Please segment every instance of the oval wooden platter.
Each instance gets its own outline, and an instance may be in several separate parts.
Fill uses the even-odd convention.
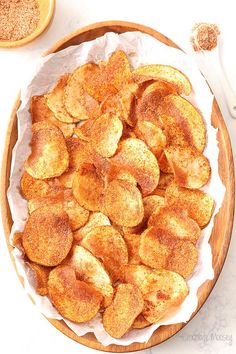
[[[220,153],[219,158],[219,172],[222,180],[226,187],[226,192],[222,207],[216,217],[213,231],[211,237],[210,242],[213,254],[213,266],[215,273],[214,280],[205,282],[198,290],[198,308],[192,316],[193,317],[203,305],[209,295],[215,284],[223,267],[230,241],[234,214],[234,172],[233,159],[229,135],[216,100],[214,100],[212,115],[212,123],[214,127],[218,128],[218,137]],[[64,38],[53,46],[46,54],[53,53],[72,45],[76,45],[86,41],[92,40],[109,32],[122,33],[128,31],[140,31],[148,34],[160,41],[172,47],[178,48],[176,44],[160,33],[150,28],[134,23],[115,21],[98,23],[85,27],[75,32]],[[63,321],[48,319],[53,325],[63,333],[72,339],[86,346],[99,350],[110,352],[126,352],[146,349],[163,342],[172,336],[186,325],[182,323],[158,328],[147,343],[134,343],[128,346],[109,345],[105,347],[98,342],[93,334],[88,334],[81,337],[77,336]],[[9,243],[9,236],[12,224],[12,219],[7,198],[7,191],[9,184],[9,179],[11,164],[12,150],[17,139],[17,131],[16,112],[20,103],[19,97],[12,111],[7,135],[2,170],[2,188],[1,193],[2,215],[7,245],[11,253],[12,247]]]

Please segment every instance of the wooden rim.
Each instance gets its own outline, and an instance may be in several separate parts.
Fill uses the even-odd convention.
[[[220,175],[226,186],[225,198],[220,211],[216,217],[215,222],[210,241],[213,255],[213,265],[215,273],[214,279],[210,281],[206,281],[198,290],[199,303],[197,308],[187,323],[193,318],[205,302],[212,290],[221,272],[227,253],[230,242],[233,224],[234,212],[235,191],[234,176],[234,168],[232,150],[229,135],[218,105],[214,98],[212,114],[212,123],[214,127],[218,128],[218,137],[220,148],[219,165],[223,164],[224,168],[221,168]],[[85,37],[89,40],[99,37],[103,33],[111,31],[118,33],[130,31],[140,31],[148,34],[172,47],[178,48],[178,46],[169,39],[160,33],[148,27],[142,25],[129,22],[117,21],[108,21],[93,24],[74,32],[55,44],[45,55],[58,51],[76,43],[85,41]],[[92,333],[87,334],[81,337],[77,336],[73,331],[68,328],[64,321],[60,321],[52,319],[48,319],[54,326],[67,336],[85,346],[102,351],[117,352],[127,352],[147,349],[163,342],[171,337],[184,327],[186,323],[159,327],[153,334],[148,343],[134,343],[128,346],[110,345],[105,347],[100,344]],[[17,135],[16,112],[20,103],[19,96],[11,114],[11,116],[6,139],[3,159],[1,189],[2,217],[9,253],[13,249],[9,242],[9,238],[12,222],[6,192],[9,185],[9,178],[11,163],[12,149],[17,139]],[[217,232],[223,229],[224,232]],[[11,256],[14,265],[14,258]],[[214,252],[216,247],[218,252]],[[80,36],[80,41],[77,40]]]

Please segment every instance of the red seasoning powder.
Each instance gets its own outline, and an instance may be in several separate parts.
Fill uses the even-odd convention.
[[[0,40],[16,41],[26,37],[35,31],[39,22],[40,13],[39,8],[38,2],[35,0],[0,0]]]
[[[220,33],[219,29],[218,29],[217,25],[213,24],[203,23],[198,23],[193,27],[192,32],[191,40],[194,50],[197,51],[205,50],[210,51],[216,47],[217,46],[218,36]]]

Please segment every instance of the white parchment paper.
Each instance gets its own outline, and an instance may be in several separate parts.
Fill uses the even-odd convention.
[[[11,234],[11,240],[15,231],[23,231],[28,215],[27,203],[22,197],[19,190],[20,180],[23,170],[23,164],[30,152],[31,122],[28,110],[31,96],[44,94],[52,88],[61,75],[72,71],[77,67],[88,62],[97,62],[108,59],[112,52],[119,49],[124,50],[134,68],[143,64],[150,64],[157,63],[171,65],[179,69],[187,75],[193,85],[193,92],[188,99],[199,108],[204,118],[207,129],[207,145],[204,153],[210,161],[212,170],[212,176],[209,184],[203,188],[208,193],[213,196],[215,203],[215,211],[210,223],[202,232],[202,235],[198,243],[199,255],[199,260],[193,274],[188,280],[189,294],[177,311],[150,327],[131,331],[121,339],[114,339],[106,333],[102,325],[100,313],[92,321],[82,324],[76,324],[66,320],[67,325],[80,336],[92,331],[98,340],[105,346],[111,344],[128,345],[134,342],[143,342],[148,341],[154,331],[161,325],[173,324],[188,321],[198,304],[197,290],[206,280],[215,278],[212,266],[212,255],[209,240],[214,223],[214,217],[219,210],[223,200],[225,190],[218,173],[218,143],[216,137],[217,130],[211,126],[211,116],[213,97],[205,80],[198,70],[196,66],[188,56],[179,50],[167,46],[148,35],[138,32],[127,32],[119,35],[110,32],[95,40],[71,47],[52,55],[42,58],[30,82],[22,88],[21,99],[21,105],[18,111],[18,140],[13,150],[12,165],[8,198],[14,223]],[[38,309],[47,317],[51,318],[62,319],[47,297],[43,297],[36,294],[30,279],[27,268],[24,263],[21,251],[16,248],[12,252],[15,259],[18,272],[24,279],[25,289],[33,298]]]

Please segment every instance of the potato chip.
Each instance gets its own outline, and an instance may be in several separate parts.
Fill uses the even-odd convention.
[[[196,222],[188,216],[188,213],[184,210],[178,207],[172,207],[166,206],[159,209],[151,215],[148,222],[148,226],[154,226],[162,229],[180,239],[192,241],[195,244],[199,238],[201,233],[201,230]]]
[[[86,209],[92,211],[99,211],[101,207],[101,201],[104,191],[104,182],[98,174],[94,165],[90,164],[83,164],[80,169],[76,173],[73,182],[72,191],[73,189],[73,194],[76,199],[79,203],[82,206]]]
[[[142,95],[144,97],[151,93],[155,92],[156,95],[158,93],[161,98],[167,96],[167,95],[175,93],[175,91],[174,86],[163,81],[154,81],[145,88]]]
[[[38,295],[45,296],[48,294],[48,286],[47,286],[50,270],[51,272],[51,268],[49,267],[45,267],[32,262],[26,262],[27,266],[28,266],[33,277],[32,276],[31,280],[35,289]]]
[[[120,116],[109,113],[105,113],[96,119],[91,129],[91,143],[93,147],[101,156],[106,157],[110,157],[114,155],[117,149],[119,141],[122,135],[122,131],[123,127],[122,123],[118,117]]]
[[[111,277],[113,281],[116,280],[119,273],[119,268],[124,264],[128,264],[128,252],[126,244],[123,238],[118,231],[111,226],[101,226],[94,228],[84,236],[81,242],[81,246],[85,247],[87,249],[96,257],[103,262],[105,268]]]
[[[113,297],[113,289],[110,278],[108,274],[104,268],[101,262],[88,251],[84,248],[80,246],[74,246],[73,251],[71,258],[66,263],[71,266],[75,270],[76,276],[78,280],[82,280],[90,284],[99,292],[103,295],[103,306],[106,307],[110,305]]]
[[[165,131],[167,136],[169,130],[169,139],[168,143],[176,143],[180,144],[181,140],[185,140],[188,145],[195,147],[198,151],[202,152],[204,150],[206,143],[206,128],[203,119],[201,115],[195,107],[188,101],[180,96],[176,95],[168,95],[162,100],[161,104],[158,108],[159,118],[162,123],[164,128],[166,127]]]
[[[65,137],[71,137],[73,133],[73,129],[75,128],[75,124],[71,123],[64,123],[57,119],[54,114],[49,108],[47,104],[46,97],[42,95],[43,96],[33,96],[31,100],[30,110],[32,122],[33,124],[39,122],[43,121],[56,125],[62,132]]]
[[[142,295],[139,289],[135,286],[131,284],[119,284],[116,289],[115,297],[111,305],[105,310],[102,321],[104,328],[108,334],[115,338],[121,338],[131,327],[136,317],[142,312],[143,306],[143,300]]]
[[[95,119],[90,119],[83,122],[81,122],[81,124],[76,126],[75,130],[74,128],[74,132],[78,137],[78,138],[84,141],[89,141],[91,136],[91,129],[94,123]]]
[[[115,156],[111,158],[111,163],[121,168],[129,171],[136,179],[141,188],[144,195],[149,194],[154,190],[157,185],[159,180],[159,176],[160,172],[156,157],[153,154],[148,148],[146,144],[142,140],[133,138],[130,138],[123,141],[119,144],[118,150]]]
[[[90,68],[91,64],[85,64],[74,71],[69,77],[66,86],[65,86],[63,99],[64,105],[68,113],[77,120],[85,120],[91,118],[98,117],[100,114],[100,110],[99,103],[91,96],[86,92],[83,86],[83,72],[87,72],[88,65]]]
[[[61,315],[66,318],[76,323],[79,323],[88,321],[96,315],[100,308],[100,304],[102,300],[102,296],[99,292],[95,290],[93,286],[82,281],[76,279],[76,274],[73,268],[69,266],[59,266],[52,270],[49,275],[48,288],[49,293],[49,297],[51,301]]]
[[[107,226],[111,225],[110,222],[109,218],[107,216],[100,212],[93,212],[92,214],[91,212],[88,222],[83,227],[73,233],[74,240],[78,243],[81,242],[81,241],[86,234],[90,232],[93,228],[100,226]]]
[[[146,327],[151,325],[144,317],[141,313],[140,316],[139,314],[133,323],[132,328],[135,329],[139,329],[146,328]]]
[[[141,262],[139,254],[140,235],[136,234],[124,234],[124,239],[125,239],[128,250],[129,260],[129,264],[140,264]]]
[[[136,126],[134,131],[137,137],[138,138],[144,141],[146,144],[157,158],[159,158],[164,149],[166,145],[166,137],[162,129],[152,122],[143,120],[145,121],[139,121]]]
[[[211,168],[208,159],[197,150],[191,147],[185,147],[171,146],[165,149],[165,154],[174,174],[174,178],[177,183],[182,187],[193,189],[198,189],[207,184],[211,176]]]
[[[158,184],[158,188],[162,190],[166,190],[169,185],[170,185],[174,178],[173,174],[167,173],[165,173],[161,172],[160,175],[159,183]]]
[[[112,165],[111,165],[109,169],[108,173],[106,177],[107,177],[107,181],[108,183],[115,179],[124,180],[136,186],[137,186],[137,182],[135,178],[129,171],[120,169],[119,167]]]
[[[59,176],[67,169],[69,162],[69,157],[64,138],[62,133],[57,127],[43,122],[33,124],[32,129],[33,134],[31,142],[31,147],[32,151],[25,163],[25,168],[29,175],[36,179],[47,179],[53,177]]]
[[[28,200],[34,198],[46,196],[49,192],[50,191],[50,187],[46,180],[42,180],[36,179],[31,176],[26,172],[24,172],[21,179],[21,192],[24,198]]]
[[[70,227],[68,215],[60,208],[52,208],[45,206],[34,211],[29,217],[25,226],[22,240],[24,249],[26,254],[30,260],[41,265],[48,266],[54,266],[59,264],[67,255],[72,245],[73,236]]]
[[[138,188],[134,185],[124,180],[112,180],[108,185],[105,191],[104,198],[104,213],[115,223],[119,225],[124,226],[130,227],[138,225],[142,221],[144,213],[142,198],[141,194]]]
[[[144,82],[148,80],[159,80],[171,85],[177,92],[179,94],[189,95],[191,92],[191,84],[189,80],[186,75],[185,75],[180,71],[173,67],[168,65],[154,64],[150,64],[152,65],[147,65],[141,66],[136,69],[132,72],[132,76],[135,81],[139,83]]]
[[[144,265],[128,264],[121,266],[119,277],[119,281],[126,283],[130,283],[136,285],[140,290],[149,275],[154,271],[150,268]]]
[[[144,212],[144,218],[146,222],[154,212],[157,212],[160,208],[164,206],[165,202],[165,199],[162,197],[158,195],[151,195],[143,198]]]
[[[214,207],[214,201],[212,197],[206,193],[200,190],[193,190],[178,186],[177,182],[173,182],[167,187],[165,196],[167,204],[173,206],[178,206],[183,208],[187,210],[190,217],[197,222],[200,227],[203,228],[208,224],[212,215]]]
[[[169,163],[167,159],[164,151],[163,151],[158,158],[158,164],[161,171],[162,172],[164,173],[173,174],[173,172],[172,168]]]

